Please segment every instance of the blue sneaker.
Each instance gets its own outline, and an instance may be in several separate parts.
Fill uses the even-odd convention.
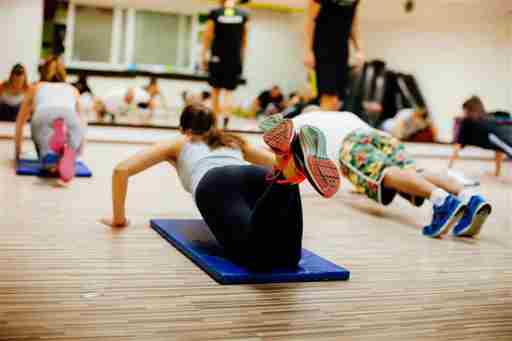
[[[50,170],[56,168],[60,159],[60,156],[56,154],[52,153],[47,153],[41,160],[41,165],[44,171],[45,170]]]
[[[463,217],[455,227],[453,231],[453,234],[458,237],[472,237],[479,234],[481,229],[487,218],[492,211],[491,205],[482,197],[478,195],[473,195],[468,204]]]
[[[442,206],[434,206],[433,218],[431,224],[423,228],[423,234],[430,237],[435,238],[439,237],[445,234],[452,228],[454,224],[460,220],[464,213],[465,209],[465,205],[454,196],[450,194],[446,199]]]

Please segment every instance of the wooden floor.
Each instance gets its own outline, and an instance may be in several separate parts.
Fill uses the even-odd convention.
[[[429,208],[412,209],[400,198],[389,208],[383,209],[350,192],[346,183],[341,193],[331,200],[321,199],[308,188],[304,188],[305,247],[351,270],[352,278],[347,282],[230,286],[219,286],[148,227],[149,218],[182,218],[199,217],[190,197],[183,191],[170,167],[163,165],[132,179],[128,200],[128,212],[133,226],[121,231],[113,231],[98,223],[98,219],[110,215],[110,174],[115,163],[141,147],[132,145],[88,144],[85,158],[96,174],[93,179],[78,179],[69,189],[54,188],[51,183],[35,178],[14,176],[12,161],[13,147],[10,141],[0,139],[0,340],[315,340],[512,340],[512,165],[507,163],[508,175],[498,180],[484,174],[492,169],[491,162],[465,161],[458,165],[470,175],[481,176],[483,193],[491,200],[494,210],[479,240],[462,240],[449,237],[442,240],[424,238],[419,231],[429,218]],[[420,165],[441,169],[447,160],[421,159]]]

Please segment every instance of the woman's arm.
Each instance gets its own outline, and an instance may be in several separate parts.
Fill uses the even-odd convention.
[[[356,9],[356,13],[353,21],[350,39],[353,45],[356,52],[356,58],[357,66],[361,68],[364,64],[364,59],[365,59],[363,51],[361,44],[360,35],[360,27],[359,12],[360,4]]]
[[[31,87],[24,99],[21,106],[20,110],[17,116],[16,124],[15,137],[15,160],[19,160],[21,154],[21,150],[23,137],[23,129],[26,123],[30,118],[33,112],[33,99],[35,95],[36,87]]]
[[[304,52],[305,50],[304,62],[305,66],[309,69],[313,69],[315,66],[315,57],[313,49],[313,45],[314,35],[316,24],[316,19],[320,11],[321,7],[315,0],[309,0],[308,8],[306,18],[304,29]]]
[[[183,139],[172,142],[158,143],[151,147],[138,153],[130,158],[118,164],[113,171],[112,186],[113,218],[101,220],[104,223],[113,227],[123,227],[128,225],[125,212],[125,205],[128,186],[128,179],[132,176],[137,174],[151,167],[164,161],[176,160],[184,140]]]
[[[455,162],[459,157],[459,153],[462,148],[462,145],[458,144],[455,144],[452,156],[451,156],[448,167],[451,168],[452,168]]]
[[[249,23],[246,22],[244,25],[243,31],[242,44],[241,57],[242,55],[242,61],[245,61],[245,57],[247,49],[248,43],[249,27]]]
[[[274,166],[276,162],[275,155],[271,152],[265,149],[251,145],[248,142],[242,150],[245,160],[252,164],[270,167]]]
[[[496,151],[495,158],[495,176],[498,177],[501,175],[502,163],[502,162],[505,158],[505,154],[502,152]]]
[[[208,20],[206,28],[203,34],[204,34],[203,40],[202,61],[202,66],[204,70],[207,70],[208,64],[208,52],[210,49],[211,44],[214,38],[215,22],[211,19],[209,20]]]

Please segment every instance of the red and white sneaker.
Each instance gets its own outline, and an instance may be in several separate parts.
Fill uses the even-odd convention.
[[[284,155],[289,154],[291,148],[291,144],[295,136],[293,121],[289,119],[282,119],[279,124],[278,124],[264,134],[263,137],[264,142],[278,155]]]
[[[264,135],[265,141],[274,151],[278,156],[278,164],[274,167],[273,174],[268,180],[282,179],[276,181],[281,184],[301,184],[306,178],[319,194],[326,198],[329,198],[335,195],[339,189],[341,181],[339,172],[335,162],[328,157],[326,147],[327,146],[324,134],[317,128],[310,126],[303,126],[300,130],[298,137],[295,136],[292,120],[284,120]],[[295,175],[291,177],[284,177],[283,173],[293,158],[296,168]]]
[[[300,152],[294,152],[295,159],[299,166],[303,170],[304,174],[316,191],[325,198],[329,198],[335,195],[339,189],[341,181],[339,172],[335,162],[328,157],[326,149],[326,142],[324,134],[317,128],[310,126],[303,126],[300,130],[299,136],[300,148]],[[300,153],[301,155],[296,155]]]

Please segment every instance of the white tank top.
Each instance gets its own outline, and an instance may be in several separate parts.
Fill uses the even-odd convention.
[[[4,103],[10,106],[20,106],[24,98],[24,93],[19,93],[21,94],[15,95],[11,94],[6,91],[0,96],[0,103]]]
[[[348,112],[322,112],[311,112],[305,113],[293,118],[294,126],[297,131],[304,125],[309,125],[319,129],[325,134],[327,145],[327,155],[334,161],[339,160],[339,154],[342,145],[346,137],[351,133],[357,130],[364,129],[372,130],[373,128],[359,118],[359,117],[352,113]]]
[[[37,112],[46,109],[60,109],[76,111],[77,106],[76,105],[77,101],[75,88],[67,83],[55,83],[43,82],[38,88],[34,101],[34,111]]]
[[[182,148],[177,161],[177,172],[180,180],[185,190],[190,193],[195,197],[195,193],[198,185],[201,180],[206,173],[213,168],[234,165],[245,165],[249,164],[244,159],[241,150],[227,147],[223,147],[212,150],[204,143],[200,142],[193,143],[188,141]]]

